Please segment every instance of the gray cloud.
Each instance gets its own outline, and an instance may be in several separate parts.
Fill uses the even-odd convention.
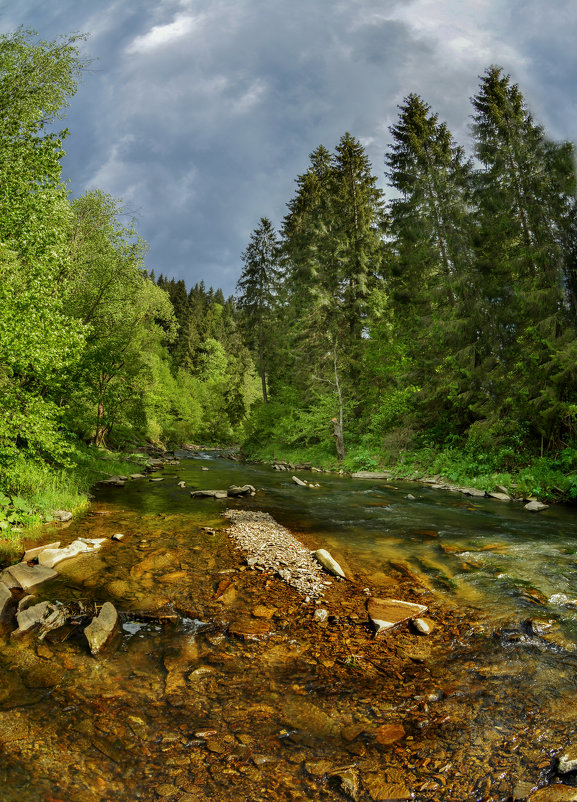
[[[0,31],[11,31],[20,24],[36,28],[45,39],[74,30],[91,33],[86,52],[95,57],[66,119],[70,130],[64,169],[74,195],[94,185],[122,199],[136,216],[138,230],[150,244],[149,266],[160,272],[233,290],[240,268],[240,254],[261,214],[280,223],[297,174],[306,168],[309,153],[321,143],[332,149],[346,130],[363,140],[384,187],[383,156],[398,103],[412,90],[422,95],[466,144],[470,97],[476,90],[478,74],[491,62],[500,63],[516,77],[538,116],[557,137],[572,137],[576,120],[570,85],[575,65],[574,41],[577,13],[572,0],[557,0],[554,15],[544,0],[342,0],[285,0],[162,0],[139,0],[138,4],[117,0],[60,0],[55,3],[21,0],[0,15]]]

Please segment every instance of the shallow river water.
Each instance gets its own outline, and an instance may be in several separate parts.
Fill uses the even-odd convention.
[[[88,802],[118,799],[217,800],[505,800],[530,798],[537,788],[557,784],[557,757],[577,739],[577,516],[572,508],[552,507],[540,515],[526,512],[520,504],[472,498],[419,485],[296,472],[320,488],[296,487],[289,473],[219,459],[207,452],[151,475],[164,481],[133,480],[121,488],[98,489],[91,510],[68,526],[47,528],[46,539],[124,535],[123,541],[107,543],[100,552],[59,564],[59,578],[39,588],[38,598],[62,601],[112,601],[122,613],[123,629],[105,655],[93,658],[78,627],[54,632],[40,643],[34,636],[5,639],[0,654],[0,799]],[[222,513],[227,506],[267,511],[308,546],[327,548],[345,564],[353,581],[334,583],[324,602],[331,616],[323,626],[313,620],[314,608],[276,577],[250,569],[228,535]],[[368,593],[426,603],[434,629],[430,636],[417,635],[407,624],[377,641],[372,637],[364,608]],[[190,499],[190,488],[222,488],[248,482],[259,490],[248,500]],[[232,635],[237,621],[265,624],[259,639]],[[175,614],[176,621],[150,620],[153,612]]]

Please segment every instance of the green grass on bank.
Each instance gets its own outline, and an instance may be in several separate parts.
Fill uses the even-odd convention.
[[[427,447],[390,454],[380,454],[361,445],[348,446],[346,459],[340,465],[327,443],[305,448],[288,448],[283,450],[281,444],[270,443],[266,446],[244,452],[248,457],[268,461],[281,459],[294,464],[308,463],[326,470],[343,470],[352,472],[362,470],[390,470],[394,477],[408,480],[437,475],[444,481],[457,485],[472,486],[490,492],[502,485],[514,496],[535,497],[543,500],[577,502],[577,448],[567,448],[552,456],[533,456],[525,454],[516,455],[509,450],[481,451],[458,447]]]
[[[67,454],[67,466],[50,466],[46,462],[28,459],[22,456],[3,468],[0,477],[0,564],[11,561],[22,550],[23,540],[41,535],[41,527],[52,519],[52,513],[56,510],[66,510],[76,513],[86,507],[89,501],[89,490],[95,482],[111,474],[133,474],[146,457],[140,454],[123,454],[77,444]]]

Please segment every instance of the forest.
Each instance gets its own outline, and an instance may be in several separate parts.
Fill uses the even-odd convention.
[[[468,153],[423,99],[410,93],[402,103],[385,155],[386,196],[359,140],[346,132],[331,153],[323,144],[313,150],[277,229],[265,212],[240,256],[236,297],[225,298],[222,291],[160,275],[146,262],[147,248],[118,200],[95,189],[77,197],[61,176],[66,128],[59,127],[86,65],[81,55],[82,35],[43,41],[23,29],[0,37],[0,460],[0,527],[7,533],[52,507],[81,502],[95,476],[95,464],[112,451],[128,453],[143,442],[166,447],[191,443],[237,445],[251,458],[282,457],[345,470],[388,466],[407,476],[426,470],[454,479],[470,477],[493,484],[507,475],[537,493],[577,498],[577,373],[577,229],[574,145],[552,141],[532,116],[518,86],[497,66],[488,67],[472,100],[471,140]]]

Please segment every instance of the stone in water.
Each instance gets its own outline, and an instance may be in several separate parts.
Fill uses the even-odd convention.
[[[314,552],[314,556],[325,569],[334,575],[345,578],[344,570],[340,566],[327,550],[323,549],[319,549]]]
[[[86,636],[92,653],[94,655],[98,654],[110,640],[116,630],[118,623],[118,614],[113,604],[109,602],[105,602],[101,608],[100,612],[84,630]]]
[[[19,583],[23,590],[27,591],[57,576],[57,572],[50,568],[38,565],[29,566],[25,563],[19,563],[7,569],[7,573],[9,574]]]
[[[423,605],[392,599],[380,599],[372,597],[367,601],[367,608],[368,614],[375,628],[377,635],[389,630],[409,620],[419,617],[429,609]]]

